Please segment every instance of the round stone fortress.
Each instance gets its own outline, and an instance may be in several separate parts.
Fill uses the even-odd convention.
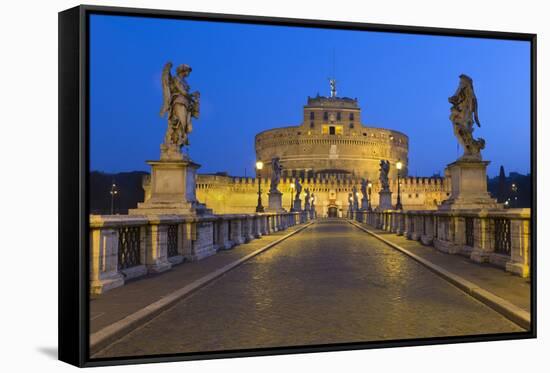
[[[396,162],[401,161],[403,165],[401,176],[407,176],[408,154],[408,136],[397,131],[361,124],[361,111],[356,98],[337,97],[334,91],[332,97],[309,97],[303,112],[304,116],[302,124],[297,126],[284,127],[263,131],[255,136],[256,159],[262,161],[266,166],[262,171],[262,177],[269,177],[271,172],[270,166],[272,158],[279,157],[283,168],[283,177],[294,177],[307,178],[332,175],[363,177],[373,181],[379,179],[379,160],[390,160],[390,178],[396,177]]]

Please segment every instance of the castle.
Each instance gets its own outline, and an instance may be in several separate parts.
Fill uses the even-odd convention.
[[[376,207],[378,203],[380,160],[388,160],[390,164],[390,188],[394,205],[397,198],[397,162],[401,162],[402,168],[400,172],[401,188],[401,201],[405,209],[434,209],[449,196],[450,186],[448,178],[434,177],[408,177],[408,137],[401,132],[362,124],[358,100],[346,97],[338,97],[331,80],[331,96],[309,97],[303,109],[303,120],[300,125],[270,129],[257,134],[255,138],[256,159],[267,165],[253,178],[232,177],[224,173],[197,175],[196,185],[197,199],[217,213],[249,213],[255,210],[258,197],[258,177],[261,181],[262,197],[266,205],[270,181],[272,158],[279,157],[283,169],[279,189],[283,194],[283,208],[290,209],[295,178],[299,178],[304,189],[309,188],[315,199],[315,208],[318,216],[343,216],[347,213],[353,191],[359,192],[362,178],[367,179],[371,183],[370,192],[372,206]]]

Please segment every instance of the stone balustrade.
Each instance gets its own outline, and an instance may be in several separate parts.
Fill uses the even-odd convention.
[[[111,215],[90,215],[90,289],[92,295],[99,295],[111,289],[124,285],[126,280],[154,273],[158,273],[170,270],[172,266],[185,261],[195,261],[214,254],[218,251],[230,249],[235,246],[274,232],[281,231],[298,224],[303,224],[311,219],[310,214],[305,212],[236,214],[201,216],[169,215],[151,216]]]
[[[411,240],[416,240],[425,245],[431,245],[441,251],[451,254],[458,254],[466,256],[476,262],[482,263],[486,262],[494,264],[522,277],[529,277],[530,263],[531,240],[530,209],[508,209],[504,210],[454,211],[399,211],[395,210],[377,211],[355,211],[352,218],[359,222],[368,224],[376,228],[402,235]]]

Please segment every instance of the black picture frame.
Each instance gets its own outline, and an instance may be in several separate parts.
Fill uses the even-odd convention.
[[[379,348],[535,338],[537,327],[537,263],[536,190],[537,178],[536,107],[537,95],[536,34],[392,25],[255,16],[128,8],[83,5],[59,12],[59,237],[59,360],[81,367],[239,357]],[[416,339],[410,340],[323,345],[214,352],[100,359],[90,359],[89,354],[89,264],[88,255],[89,247],[88,182],[89,160],[89,100],[88,91],[89,81],[88,54],[89,40],[88,17],[93,14],[103,14],[161,18],[309,27],[335,29],[373,31],[529,41],[531,46],[531,187],[531,248],[531,330],[520,333]]]

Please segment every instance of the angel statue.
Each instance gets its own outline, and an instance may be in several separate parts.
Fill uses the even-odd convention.
[[[281,172],[283,168],[281,164],[280,163],[280,159],[279,157],[276,157],[272,158],[272,168],[271,179],[270,192],[278,192],[278,186],[280,182]]]
[[[389,181],[388,177],[390,166],[390,164],[388,160],[381,160],[380,163],[380,170],[379,168],[380,173],[380,177],[381,191],[389,191]]]
[[[185,79],[188,77],[192,70],[190,66],[183,64],[179,65],[176,69],[176,76],[171,76],[172,62],[167,62],[164,67],[162,73],[163,103],[160,113],[161,117],[168,116],[168,127],[165,137],[164,142],[161,146],[161,157],[170,158],[174,157],[181,158],[181,147],[189,144],[188,137],[192,130],[192,125],[191,118],[199,118],[199,109],[200,93],[196,92],[190,93],[190,88]]]
[[[478,117],[478,110],[477,99],[474,92],[473,84],[473,80],[463,73],[460,77],[459,85],[454,95],[447,100],[452,104],[450,118],[453,125],[454,133],[460,143],[464,149],[464,155],[459,159],[470,160],[481,160],[481,151],[485,146],[485,140],[481,138],[477,139],[473,139],[474,121],[480,128],[480,123]]]
[[[361,204],[361,209],[364,210],[368,210],[369,204],[368,198],[367,195],[368,180],[362,177],[360,190],[362,195]]]
[[[353,199],[353,206],[354,210],[357,210],[359,205],[358,196],[357,187],[354,185],[352,189]]]
[[[305,208],[306,210],[310,209],[310,192],[309,188],[305,188]]]

